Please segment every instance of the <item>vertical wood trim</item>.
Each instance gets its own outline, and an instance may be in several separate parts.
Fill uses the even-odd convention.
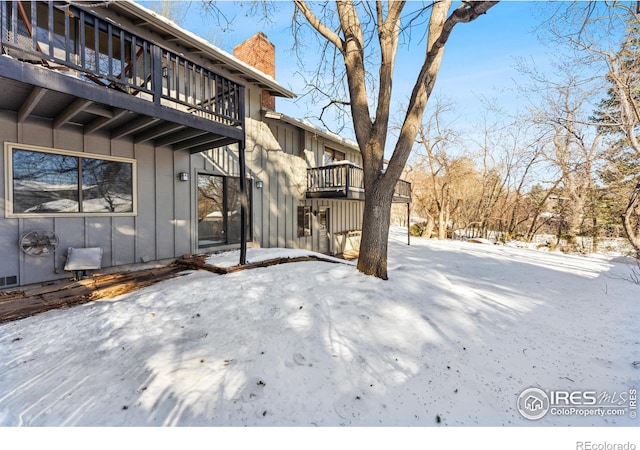
[[[154,239],[154,259],[157,260],[158,258],[158,245],[159,223],[159,217],[157,188],[158,184],[157,174],[158,168],[158,153],[154,147],[153,157],[154,165],[152,173],[153,178],[154,192],[153,200],[154,202]]]

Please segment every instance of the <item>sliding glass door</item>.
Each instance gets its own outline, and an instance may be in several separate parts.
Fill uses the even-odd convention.
[[[198,206],[198,248],[220,245],[237,244],[241,242],[241,204],[240,179],[236,177],[230,177],[206,174],[198,174],[197,184],[198,192],[197,202]],[[251,182],[247,179],[248,195],[247,240],[251,239],[250,227],[251,207]]]

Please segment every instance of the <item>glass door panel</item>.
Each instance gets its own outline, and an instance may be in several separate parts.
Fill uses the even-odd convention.
[[[198,247],[205,247],[215,245],[225,244],[227,239],[225,213],[224,190],[224,177],[204,174],[198,174],[197,186],[198,192],[197,202],[198,208]]]

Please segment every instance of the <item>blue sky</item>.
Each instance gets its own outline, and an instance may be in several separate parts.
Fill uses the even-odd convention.
[[[500,3],[474,22],[457,25],[447,44],[441,69],[432,98],[440,96],[454,102],[456,119],[462,128],[474,128],[484,115],[480,98],[487,98],[512,111],[516,108],[518,100],[514,91],[514,79],[525,80],[515,68],[516,59],[521,58],[531,61],[541,68],[548,63],[548,50],[537,38],[533,30],[539,24],[540,10],[547,5],[543,2],[507,1]],[[265,23],[249,15],[248,2],[223,1],[218,3],[219,7],[231,21],[230,29],[224,31],[216,25],[211,17],[204,14],[196,1],[190,3],[185,2],[187,13],[180,22],[181,26],[213,42],[225,51],[232,52],[233,47],[259,31],[263,31],[276,46],[276,78],[281,84],[299,94],[303,94],[305,84],[297,73],[299,69],[295,58],[291,51],[293,40],[290,28],[292,5],[288,2],[280,2],[278,12],[271,17],[270,23]],[[397,61],[394,89],[396,101],[403,102],[409,96],[424,55],[424,43],[414,40],[411,46],[400,50]],[[278,99],[277,104],[278,111],[297,118],[317,116],[322,105],[310,104],[305,97],[297,101]],[[316,53],[310,51],[309,59],[311,64]],[[148,8],[152,2],[140,2]]]

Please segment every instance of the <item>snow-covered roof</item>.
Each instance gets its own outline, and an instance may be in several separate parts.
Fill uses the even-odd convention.
[[[108,3],[108,8],[119,10],[140,20],[147,25],[160,31],[164,36],[169,35],[179,39],[181,44],[199,55],[204,55],[222,65],[230,72],[243,78],[249,82],[255,84],[268,91],[273,95],[289,98],[295,98],[296,94],[281,85],[272,77],[244,62],[227,52],[215,46],[193,33],[182,28],[174,22],[131,0],[122,0]]]
[[[266,111],[263,116],[267,119],[280,120],[310,132],[314,134],[319,135],[332,142],[349,148],[360,153],[359,145],[355,142],[344,138],[336,134],[318,127],[308,121],[293,118],[284,114],[272,111]]]

